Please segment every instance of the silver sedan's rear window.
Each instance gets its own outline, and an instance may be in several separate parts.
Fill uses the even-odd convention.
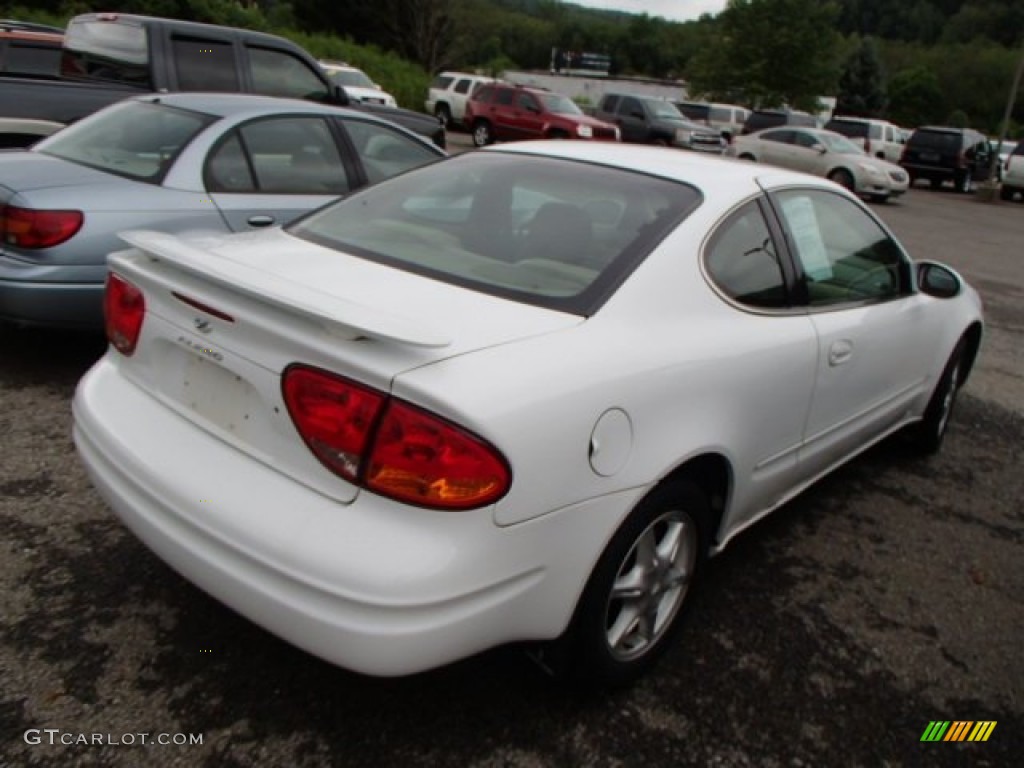
[[[39,152],[136,180],[157,183],[161,180],[180,151],[215,118],[211,116],[157,104],[127,101],[105,110],[59,132],[38,147]]]
[[[583,315],[592,314],[658,242],[700,203],[700,193],[691,186],[623,169],[520,153],[472,152],[404,174],[316,212],[289,227],[290,233],[329,247],[420,274],[511,299]]]

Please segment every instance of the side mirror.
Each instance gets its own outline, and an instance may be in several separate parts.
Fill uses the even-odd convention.
[[[332,88],[332,95],[333,97],[332,102],[336,105],[345,107],[350,106],[351,102],[344,88],[340,85],[335,84]]]
[[[827,147],[823,144],[819,143],[815,143],[812,147],[812,149],[815,149],[819,154],[823,155],[827,153],[828,151]]]
[[[959,276],[951,269],[941,264],[934,262],[918,262],[916,266],[918,286],[923,293],[930,296],[943,299],[952,298],[960,294],[962,286]]]

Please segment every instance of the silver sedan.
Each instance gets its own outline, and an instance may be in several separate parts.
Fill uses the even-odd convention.
[[[233,233],[281,225],[356,189],[443,157],[445,153],[409,131],[363,113],[287,99],[221,93],[156,95],[135,98],[113,105],[25,150],[0,152],[0,321],[63,328],[99,328],[102,324],[102,294],[108,254],[125,247],[115,234],[125,229],[146,228],[173,232]]]
[[[783,126],[763,130],[735,138],[725,154],[742,159],[763,162],[827,178],[861,196],[876,202],[883,202],[903,194],[909,186],[909,176],[900,166],[870,155],[847,138],[835,132],[807,127]]]

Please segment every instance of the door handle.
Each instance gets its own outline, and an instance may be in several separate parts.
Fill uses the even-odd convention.
[[[849,361],[852,357],[853,347],[853,343],[848,340],[840,340],[833,343],[830,347],[828,355],[828,361],[830,366],[836,366],[841,365]]]
[[[273,225],[275,221],[274,216],[265,215],[253,215],[246,220],[248,224],[253,227],[265,227]]]

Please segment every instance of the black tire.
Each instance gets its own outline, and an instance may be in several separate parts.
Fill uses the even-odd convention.
[[[435,108],[435,115],[441,124],[446,130],[451,128],[452,116],[449,106],[446,104],[438,104]]]
[[[855,182],[851,173],[844,169],[838,169],[833,171],[828,175],[828,179],[838,184],[851,192],[855,190]]]
[[[879,194],[873,194],[869,196],[870,201],[875,203],[882,204],[886,203],[889,199],[889,195]]]
[[[485,120],[477,120],[473,126],[472,136],[474,146],[479,147],[483,147],[493,143],[493,133],[489,122]]]
[[[941,448],[956,401],[956,397],[963,380],[962,367],[965,343],[962,339],[954,349],[937,383],[920,423],[916,425],[913,435],[915,445],[919,452],[925,455],[935,454]]]
[[[929,178],[930,187],[933,189],[940,189],[942,185],[943,181],[940,177],[936,177]]]
[[[739,155],[739,159],[752,162],[757,162],[755,157],[748,153],[744,153]]]
[[[1000,198],[1005,201],[1011,201],[1014,196],[1014,189],[1011,187],[1002,186],[1000,190]]]
[[[618,687],[634,682],[666,651],[681,626],[689,596],[701,574],[708,549],[710,507],[705,493],[691,481],[683,479],[665,483],[652,490],[633,510],[608,543],[585,587],[565,642],[566,670],[576,682],[591,687]]]

